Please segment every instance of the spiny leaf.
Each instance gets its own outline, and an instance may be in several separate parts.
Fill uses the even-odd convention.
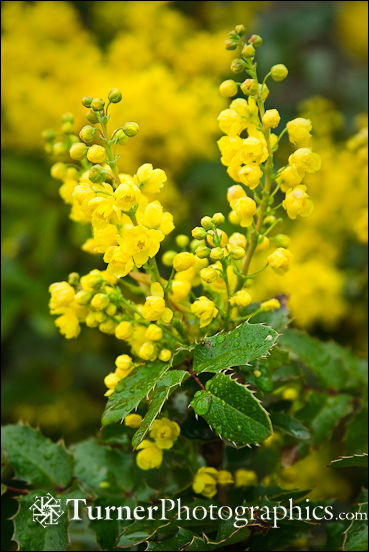
[[[189,376],[188,372],[181,370],[173,370],[166,373],[158,380],[157,385],[151,399],[150,405],[146,414],[140,426],[132,438],[132,444],[135,449],[141,441],[142,441],[149,430],[153,422],[160,412],[164,404],[176,387],[180,385],[185,378]]]
[[[62,487],[66,487],[71,480],[73,463],[72,458],[63,445],[59,443],[54,443],[49,439],[43,436],[40,431],[21,424],[3,426],[1,432],[3,442],[11,465],[15,471],[16,477],[38,487],[54,488],[58,486]]]
[[[366,502],[358,505],[358,513],[362,515],[362,519],[354,519],[350,525],[345,532],[343,550],[349,552],[357,552],[364,551],[368,550],[368,523],[363,520],[367,520],[368,512],[368,503]]]
[[[251,361],[264,356],[273,347],[278,337],[278,333],[270,327],[259,324],[250,324],[246,322],[229,332],[222,332],[214,336],[207,338],[195,347],[194,352],[194,371],[198,374],[202,372],[219,372],[231,367],[246,364]]]
[[[352,398],[348,395],[341,394],[333,397],[327,397],[326,401],[321,409],[314,418],[311,423],[311,431],[314,444],[315,443],[320,443],[329,438],[333,430],[343,418],[351,412],[353,407]]]
[[[110,397],[106,406],[102,419],[103,425],[107,425],[124,419],[130,412],[136,408],[139,404],[154,387],[160,378],[170,367],[171,365],[158,361],[144,365],[139,366],[132,371],[128,376],[119,382],[114,392]]]
[[[238,383],[224,374],[218,374],[206,383],[206,389],[196,393],[191,405],[196,413],[202,416],[220,437],[237,447],[259,443],[264,440],[270,435],[272,430],[269,416],[252,392],[245,386]]]
[[[310,439],[310,434],[306,427],[300,422],[294,418],[288,415],[281,412],[277,412],[271,415],[273,427],[277,427],[286,433],[298,439]]]
[[[359,454],[357,455],[347,456],[343,456],[331,461],[329,465],[336,468],[357,467],[361,467],[368,468],[368,454]]]

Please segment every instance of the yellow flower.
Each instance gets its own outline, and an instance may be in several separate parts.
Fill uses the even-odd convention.
[[[66,282],[57,282],[49,285],[49,290],[51,294],[51,298],[49,304],[50,309],[52,313],[59,313],[61,308],[68,306],[74,300],[75,294],[74,290],[72,286]]]
[[[204,268],[200,271],[200,276],[203,281],[208,284],[215,282],[219,277],[219,272],[216,270],[211,266]]]
[[[297,146],[301,146],[308,145],[311,139],[311,135],[312,125],[311,120],[299,117],[288,122],[286,126],[288,131],[289,139],[291,143]]]
[[[240,222],[239,222],[242,227],[247,227],[251,225],[253,220],[253,217],[256,212],[256,205],[255,201],[251,198],[246,196],[235,200],[232,200],[230,205],[233,211],[234,210],[238,217]]]
[[[218,473],[216,469],[211,467],[203,467],[198,469],[197,473],[195,475],[192,483],[192,487],[195,493],[200,494],[208,498],[212,498],[216,494],[217,490],[217,483]]]
[[[128,415],[127,415],[124,420],[125,425],[131,428],[135,428],[134,429],[138,428],[141,424],[142,420],[142,416],[138,414],[133,413]]]
[[[120,355],[116,358],[115,363],[116,366],[118,371],[124,372],[129,371],[132,366],[132,359],[129,355],[125,354],[121,354],[123,355]]]
[[[174,228],[173,220],[173,216],[168,212],[164,212],[163,207],[159,201],[155,201],[148,204],[143,210],[137,212],[137,219],[139,223],[147,227],[156,229],[161,231],[165,235],[169,234]]]
[[[242,147],[243,140],[238,136],[222,136],[217,142],[219,149],[221,153],[221,161],[224,166],[229,166],[238,155]]]
[[[229,301],[232,306],[236,306],[242,308],[246,307],[247,306],[251,303],[252,299],[250,294],[246,289],[242,289],[235,293],[229,300]]]
[[[254,485],[256,485],[258,480],[255,471],[251,470],[242,469],[238,469],[235,473],[235,486],[238,487]]]
[[[268,260],[269,266],[277,272],[282,274],[288,271],[292,257],[290,251],[284,248],[277,248],[272,254],[268,256]]]
[[[276,180],[280,185],[283,192],[287,192],[288,188],[293,187],[301,183],[305,172],[293,165],[290,165],[283,169],[280,174]]]
[[[272,311],[280,308],[281,306],[279,301],[275,298],[272,298],[268,300],[261,303],[259,308],[264,312]]]
[[[202,296],[194,302],[191,306],[191,310],[200,320],[200,328],[207,326],[213,319],[218,314],[218,310],[213,302],[206,297]]]
[[[116,326],[115,331],[115,336],[119,339],[123,340],[127,340],[132,336],[133,330],[132,325],[130,322],[126,321],[122,321]]]
[[[128,175],[119,175],[122,183],[120,184],[114,192],[115,201],[117,206],[124,211],[128,211],[137,205],[140,196],[140,192],[137,186],[133,183],[133,179]]]
[[[108,263],[107,272],[112,275],[118,278],[126,276],[133,269],[134,265],[132,257],[129,253],[120,246],[116,247],[112,246],[106,250],[104,257],[104,261]]]
[[[105,396],[110,396],[114,391],[121,378],[116,374],[114,373],[109,373],[104,379],[104,384],[108,387],[108,391],[105,394]]]
[[[268,155],[268,151],[264,140],[261,139],[254,136],[250,136],[243,141],[241,153],[243,161],[248,165],[255,163],[259,164],[263,162],[267,159]]]
[[[163,362],[168,362],[171,358],[172,354],[170,350],[168,349],[162,349],[159,354],[159,360],[161,360]]]
[[[195,256],[191,253],[185,252],[181,252],[183,253],[179,253],[174,257],[173,262],[173,267],[177,272],[184,271],[191,267],[194,264],[195,260]]]
[[[230,136],[239,135],[246,127],[245,123],[235,109],[226,109],[221,112],[218,116],[217,121],[218,119],[219,128],[226,134]]]
[[[182,281],[176,279],[172,281],[170,295],[171,300],[175,302],[180,302],[186,299],[188,296],[191,290],[191,283],[186,281]]]
[[[145,334],[145,338],[149,341],[159,341],[162,339],[163,335],[162,329],[158,326],[154,324],[150,324],[147,329]]]
[[[145,319],[149,321],[155,321],[159,320],[163,313],[165,309],[165,301],[162,297],[154,296],[147,296],[146,300],[142,310],[142,314]]]
[[[123,236],[120,241],[121,245],[126,253],[132,257],[137,267],[139,268],[149,260],[147,259],[154,257],[160,249],[160,243],[164,238],[164,234],[158,230],[152,229],[148,229],[140,225],[124,229]]]
[[[167,179],[165,172],[161,169],[153,169],[152,164],[148,163],[140,166],[134,178],[139,187],[144,194],[155,194],[159,193]]]
[[[299,215],[304,217],[308,216],[312,213],[313,207],[313,203],[310,199],[306,191],[306,186],[300,185],[290,189],[286,192],[286,196],[283,202],[283,206],[287,213],[290,219],[295,219]]]
[[[290,155],[288,161],[290,165],[295,166],[299,170],[304,171],[308,173],[314,173],[320,170],[321,165],[321,161],[320,157],[317,153],[313,153],[311,149],[307,148],[300,148]]]
[[[138,352],[139,357],[144,360],[152,362],[153,361],[157,358],[158,352],[157,346],[152,342],[148,341],[142,344]]]
[[[232,251],[235,247],[241,247],[245,249],[247,245],[247,241],[245,236],[238,232],[234,232],[229,238],[229,247]]]
[[[230,204],[231,204],[231,202],[235,200],[246,196],[246,193],[242,186],[238,185],[234,185],[230,187],[229,186],[227,193],[227,199]]]
[[[241,167],[238,173],[239,181],[243,184],[248,187],[252,190],[257,187],[263,174],[263,173],[259,166],[255,165],[250,166],[246,165]]]
[[[271,110],[266,110],[262,118],[262,122],[265,127],[268,128],[276,128],[278,125],[280,121],[280,116],[277,109],[269,109]]]
[[[218,484],[221,485],[226,485],[231,484],[234,482],[232,474],[229,471],[225,470],[219,470],[217,474]]]
[[[142,470],[147,470],[157,468],[161,466],[163,458],[163,452],[155,443],[148,440],[143,440],[137,447],[138,453],[136,459],[137,466]]]
[[[80,332],[80,327],[78,317],[73,309],[66,309],[64,313],[55,320],[55,325],[59,328],[60,332],[64,335],[66,339],[74,338],[78,336]]]
[[[106,158],[106,153],[104,147],[95,144],[90,147],[87,152],[87,157],[89,161],[95,164],[99,164],[104,163],[104,162]]]
[[[236,95],[238,90],[238,87],[234,80],[229,79],[221,83],[220,87],[219,85],[219,90],[222,96],[227,97],[231,97]]]
[[[156,445],[161,449],[169,449],[173,447],[174,442],[178,437],[180,433],[180,429],[179,425],[175,422],[171,421],[168,418],[164,417],[159,420],[154,420],[151,426],[150,431],[150,437],[155,440]]]

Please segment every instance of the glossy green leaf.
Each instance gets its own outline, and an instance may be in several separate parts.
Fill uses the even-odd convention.
[[[349,552],[359,552],[368,550],[368,521],[367,523],[368,515],[368,502],[358,505],[357,511],[362,517],[362,519],[354,519],[348,528],[345,532],[344,542],[343,546],[343,550]]]
[[[306,427],[293,417],[281,412],[275,412],[271,417],[273,426],[298,439],[310,439],[310,434]]]

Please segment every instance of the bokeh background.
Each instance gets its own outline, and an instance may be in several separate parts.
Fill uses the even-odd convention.
[[[3,286],[2,330],[4,378],[3,387],[3,423],[25,420],[40,427],[48,435],[71,442],[96,432],[104,402],[103,377],[109,372],[116,356],[123,352],[114,338],[86,328],[77,340],[65,341],[58,333],[48,312],[48,287],[51,282],[64,280],[70,271],[86,272],[101,265],[101,260],[79,250],[87,230],[71,221],[58,192],[58,183],[51,178],[41,135],[43,129],[59,127],[62,113],[74,112],[78,126],[85,123],[80,99],[85,95],[105,96],[112,86],[122,89],[124,101],[114,108],[114,121],[137,120],[141,131],[121,153],[121,169],[128,173],[145,161],[165,170],[170,178],[164,200],[174,213],[178,232],[188,232],[203,215],[226,209],[225,191],[231,182],[219,160],[216,141],[220,135],[215,118],[226,103],[217,90],[220,82],[231,75],[229,68],[232,53],[223,49],[227,32],[240,22],[265,39],[258,53],[262,73],[275,63],[284,62],[290,71],[287,81],[272,87],[271,99],[285,121],[302,113],[314,120],[314,149],[322,155],[323,170],[308,181],[315,208],[312,218],[284,226],[292,239],[291,248],[295,257],[294,267],[284,279],[262,277],[257,290],[260,297],[287,291],[295,324],[323,338],[333,338],[355,350],[359,355],[366,356],[367,248],[365,242],[365,226],[367,159],[364,130],[367,125],[367,2],[251,2],[156,1],[152,2],[27,2],[2,2],[3,44],[2,148],[3,224],[2,240]]]

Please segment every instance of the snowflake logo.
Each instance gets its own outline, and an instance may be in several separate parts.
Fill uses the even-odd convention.
[[[59,519],[64,513],[61,507],[61,503],[60,499],[56,499],[48,492],[45,496],[36,496],[36,500],[29,509],[33,512],[33,521],[38,522],[41,526],[45,528],[49,525],[57,525]]]

